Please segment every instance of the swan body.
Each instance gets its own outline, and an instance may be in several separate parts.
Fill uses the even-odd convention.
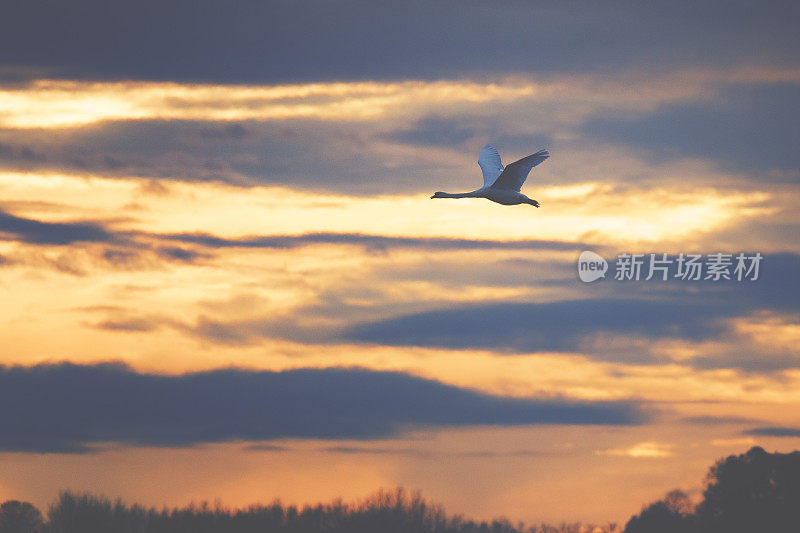
[[[538,208],[541,204],[520,192],[521,188],[532,168],[547,159],[550,155],[547,150],[542,150],[512,163],[504,168],[498,151],[488,144],[481,150],[478,160],[484,179],[484,186],[476,190],[463,193],[457,193],[435,192],[431,198],[485,198],[503,205],[529,204]]]

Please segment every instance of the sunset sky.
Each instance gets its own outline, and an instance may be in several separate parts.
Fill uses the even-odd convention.
[[[161,507],[218,498],[230,506],[280,500],[298,504],[363,498],[381,487],[417,489],[450,512],[480,519],[620,522],[672,488],[700,492],[705,471],[716,459],[757,445],[783,452],[800,448],[800,8],[794,2],[553,2],[446,0],[431,2],[146,0],[137,2],[14,0],[0,4],[0,445],[0,500],[28,500],[45,509],[61,489],[85,490]],[[763,254],[758,280],[614,280],[618,254],[718,254]],[[430,200],[433,191],[467,192],[482,184],[477,154],[488,141],[507,163],[547,147],[552,157],[534,169],[522,191],[543,205],[499,206],[482,199]],[[578,278],[577,257],[588,249],[611,262],[605,279],[585,284]]]

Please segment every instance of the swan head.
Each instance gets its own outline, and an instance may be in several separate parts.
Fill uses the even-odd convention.
[[[438,198],[445,198],[446,193],[442,192],[435,192],[431,197],[431,199]]]

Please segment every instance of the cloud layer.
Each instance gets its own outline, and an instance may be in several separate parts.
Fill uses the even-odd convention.
[[[633,65],[664,67],[690,58],[699,63],[725,64],[744,59],[780,62],[797,60],[800,47],[795,30],[797,7],[789,2],[771,1],[755,9],[746,1],[717,3],[672,2],[640,3],[624,1],[563,3],[506,1],[493,3],[446,1],[439,2],[367,3],[345,0],[290,3],[274,1],[258,3],[236,1],[223,11],[213,2],[176,1],[165,4],[150,0],[132,5],[83,0],[66,6],[37,1],[6,4],[0,16],[0,64],[47,69],[66,76],[140,79],[209,80],[237,82],[368,78],[427,77],[434,78],[467,72],[551,70],[588,70]]]
[[[414,429],[480,425],[512,426],[540,424],[573,425],[627,425],[644,423],[649,415],[638,402],[583,402],[560,399],[524,399],[493,396],[395,372],[380,372],[354,368],[306,369],[275,372],[229,369],[172,376],[137,373],[122,364],[78,365],[64,364],[23,367],[0,367],[0,400],[6,407],[0,415],[0,449],[35,452],[88,452],[91,444],[113,441],[136,445],[177,446],[236,440],[269,440],[283,438],[346,439],[378,439],[401,435]]]
[[[12,215],[0,209],[0,235],[5,234],[30,244],[43,244],[66,245],[75,243],[98,242],[110,243],[115,240],[114,236],[99,224],[87,222],[75,222],[65,223],[45,222]]]

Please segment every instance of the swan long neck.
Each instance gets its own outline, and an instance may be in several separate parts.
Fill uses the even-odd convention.
[[[457,193],[437,192],[436,195],[437,198],[465,198],[476,197],[478,196],[477,191],[471,191],[469,192]]]

